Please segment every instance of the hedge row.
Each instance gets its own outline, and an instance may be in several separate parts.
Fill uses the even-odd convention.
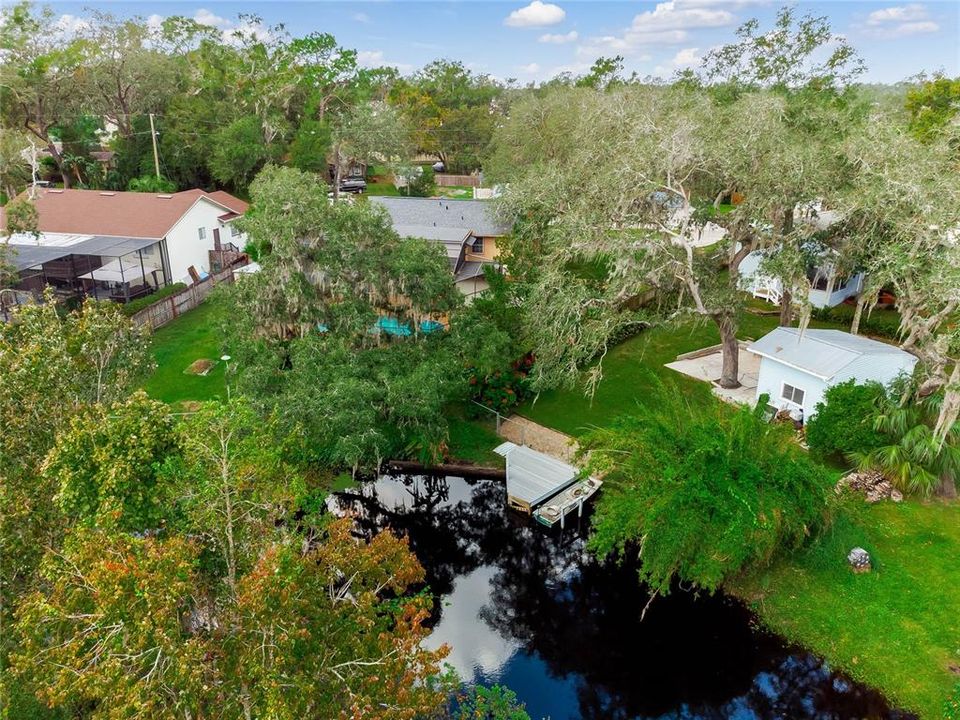
[[[877,309],[868,315],[866,308],[862,315],[859,328],[860,334],[872,335],[894,339],[898,339],[899,335],[900,315],[894,311]],[[855,306],[844,304],[830,308],[821,308],[813,310],[813,317],[818,320],[835,323],[850,328],[855,311]]]
[[[127,316],[131,316],[151,305],[163,299],[181,292],[187,288],[186,284],[177,282],[159,289],[153,293],[130,302],[122,306],[122,310]]]

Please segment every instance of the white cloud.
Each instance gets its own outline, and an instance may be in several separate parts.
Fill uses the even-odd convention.
[[[552,34],[548,33],[540,36],[538,40],[542,43],[563,44],[573,42],[579,38],[579,35],[577,31],[573,30],[565,34],[560,33],[556,34]]]
[[[526,65],[519,66],[516,68],[519,73],[527,75],[534,75],[540,73],[541,67],[537,62],[533,62]]]
[[[879,39],[891,39],[920,34],[935,33],[940,29],[939,25],[930,18],[927,8],[922,4],[914,3],[908,5],[888,7],[873,11],[868,15],[864,31],[867,36]]]
[[[720,9],[712,9],[680,0],[658,3],[653,10],[638,14],[634,17],[631,28],[637,32],[650,32],[672,30],[685,30],[694,28],[715,27],[720,27],[732,24],[736,18],[728,11]]]
[[[204,8],[196,10],[193,19],[198,23],[224,30],[230,29],[233,24],[228,20]]]
[[[635,16],[629,28],[619,35],[609,35],[590,38],[586,44],[577,49],[580,55],[595,55],[612,52],[633,56],[642,47],[679,44],[689,40],[691,29],[726,27],[735,23],[736,17],[726,9],[714,9],[712,3],[704,5],[704,0],[672,0],[657,4],[653,10],[644,12]]]
[[[699,48],[693,47],[680,49],[673,58],[661,65],[657,65],[654,69],[653,74],[665,78],[672,76],[675,71],[696,66],[701,62],[702,57],[699,53]]]
[[[395,67],[400,73],[405,74],[413,71],[413,66],[408,63],[401,63],[391,62],[386,59],[382,50],[361,50],[357,52],[357,63],[362,67],[370,68],[385,67]]]
[[[89,22],[76,16],[69,14],[65,14],[60,16],[57,21],[55,26],[57,31],[67,37],[72,36],[90,27]]]
[[[874,11],[869,14],[867,22],[870,25],[878,25],[890,22],[897,22],[921,20],[928,17],[925,7],[919,3],[906,6],[899,6],[886,8]]]
[[[522,8],[512,11],[508,17],[504,20],[504,24],[511,27],[540,27],[558,24],[566,18],[566,12],[557,5],[550,3],[545,3],[540,0],[533,0],[530,4]]]
[[[357,52],[357,63],[366,67],[374,67],[382,64],[384,60],[384,54],[382,50],[365,50]]]
[[[367,24],[371,22],[370,16],[363,12],[358,12],[351,16],[354,21],[361,23]]]

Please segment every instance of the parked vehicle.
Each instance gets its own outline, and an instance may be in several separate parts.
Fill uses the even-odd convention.
[[[363,177],[351,176],[352,177],[343,178],[340,183],[340,192],[359,193],[363,193],[367,187],[367,183]]]

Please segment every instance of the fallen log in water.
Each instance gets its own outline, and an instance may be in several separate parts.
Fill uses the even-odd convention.
[[[388,469],[398,472],[411,474],[445,476],[452,476],[468,478],[485,478],[502,480],[506,479],[505,469],[461,464],[438,464],[428,465],[413,461],[397,460],[391,460],[386,463]]]

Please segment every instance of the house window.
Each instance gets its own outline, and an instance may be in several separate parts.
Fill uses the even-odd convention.
[[[236,226],[232,224],[229,225],[231,237],[235,237],[240,234]]]
[[[472,248],[472,252],[475,254],[483,254],[484,249],[484,245],[483,238],[476,238],[473,243]]]
[[[206,229],[205,227],[202,227],[198,228],[198,236],[200,240],[205,240],[206,238]]]
[[[801,389],[788,384],[784,382],[782,389],[781,398],[801,407],[803,405],[805,392]]]

